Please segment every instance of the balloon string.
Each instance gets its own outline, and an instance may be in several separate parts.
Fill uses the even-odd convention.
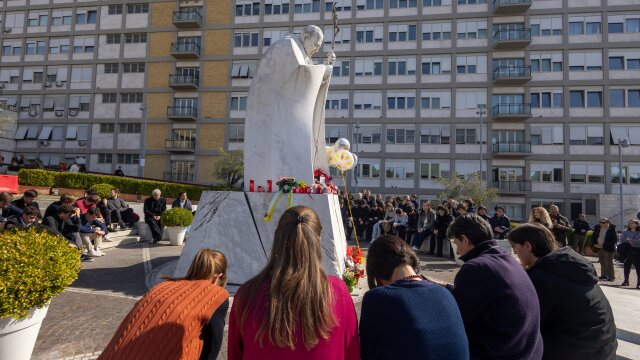
[[[359,244],[357,231],[353,217],[351,207],[348,190],[347,189],[344,172],[345,171],[341,170],[341,175],[344,186],[344,190],[348,209],[349,210],[350,222],[351,222],[355,237],[356,247],[358,249],[360,248]]]

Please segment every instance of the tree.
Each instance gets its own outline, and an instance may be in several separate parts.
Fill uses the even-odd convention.
[[[444,188],[438,197],[441,201],[448,199],[464,199],[471,198],[477,204],[484,204],[485,206],[495,201],[499,195],[499,190],[495,188],[485,187],[478,174],[473,174],[466,176],[459,176],[456,172],[452,172],[449,178],[440,177],[437,182],[442,185]]]
[[[219,158],[215,164],[214,171],[214,175],[219,179],[224,180],[226,185],[232,186],[236,184],[243,176],[244,165],[243,160],[243,151],[241,150],[227,151],[219,148],[220,154]]]

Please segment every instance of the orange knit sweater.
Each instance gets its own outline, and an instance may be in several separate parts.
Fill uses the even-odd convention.
[[[209,281],[203,280],[192,281],[181,280],[162,282],[149,291],[143,298],[139,300],[121,324],[115,335],[100,356],[98,360],[164,360],[194,360],[198,360],[204,343],[200,337],[202,328],[210,319],[217,308],[229,297],[229,293],[221,287],[214,285]]]

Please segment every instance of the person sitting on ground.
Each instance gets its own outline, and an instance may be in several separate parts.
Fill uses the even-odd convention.
[[[494,238],[499,239],[504,239],[510,230],[511,228],[510,220],[505,214],[505,209],[501,206],[496,206],[495,209],[495,215],[489,220],[489,224],[490,224],[494,234]]]
[[[573,223],[574,230],[575,230],[572,242],[569,244],[573,249],[575,251],[583,255],[584,255],[584,246],[586,239],[587,231],[591,230],[590,225],[587,221],[584,214],[580,214],[576,220]]]
[[[395,218],[395,210],[393,204],[389,202],[385,206],[383,219],[378,221],[373,227],[371,242],[375,241],[381,234],[384,234],[389,232],[391,228],[391,224]]]
[[[402,207],[400,207],[395,210],[395,216],[392,225],[393,233],[399,237],[403,239],[405,238],[407,227],[408,219],[408,215],[404,212]]]
[[[120,191],[117,187],[110,190],[110,196],[108,200],[106,209],[108,214],[105,218],[107,226],[111,226],[114,217],[118,223],[119,229],[123,230],[127,228],[132,228],[137,220],[134,218],[139,217],[135,215],[133,210],[120,196]]]
[[[352,210],[353,219],[355,223],[355,227],[356,233],[358,237],[362,242],[368,240],[365,238],[366,234],[367,221],[369,217],[370,213],[370,209],[367,203],[364,199],[359,199],[355,201],[356,206]]]
[[[436,215],[435,211],[432,210],[428,200],[423,202],[419,215],[416,234],[415,234],[411,243],[413,251],[418,251],[421,247],[425,239],[429,238],[433,236],[433,231],[435,223]]]
[[[541,359],[543,354],[543,345],[540,333],[540,309],[535,288],[524,270],[511,254],[503,251],[493,239],[491,226],[476,214],[469,213],[456,218],[448,228],[447,237],[453,240],[458,254],[464,263],[457,273],[453,284],[443,284],[452,292],[460,310],[469,342],[471,359],[484,359],[501,360],[525,359],[532,360]]]
[[[367,223],[366,236],[372,241],[376,239],[373,236],[374,231],[374,227],[376,227],[380,221],[384,220],[385,213],[383,209],[379,207],[377,202],[373,201],[371,204],[371,209],[369,213],[369,217]]]
[[[40,228],[42,227],[38,221],[39,210],[33,207],[26,207],[22,213],[18,216],[11,216],[6,219],[7,223],[5,225],[4,230],[10,230],[16,228],[26,228],[33,227]]]
[[[152,196],[144,200],[144,211],[145,221],[149,227],[152,234],[153,242],[157,243],[162,240],[163,226],[161,223],[161,215],[166,209],[166,199],[161,196],[161,192],[158,188],[152,191]]]
[[[544,346],[544,359],[551,359],[612,360],[616,359],[616,327],[611,307],[603,292],[597,284],[598,280],[594,266],[591,262],[578,254],[569,247],[558,248],[553,235],[547,228],[534,224],[523,224],[509,233],[509,239],[514,245],[515,252],[526,269],[537,293],[540,306],[540,328]]]
[[[81,214],[79,209],[73,205],[76,201],[76,197],[69,193],[65,193],[60,196],[60,200],[52,203],[46,208],[43,218],[46,218],[52,216],[57,216],[58,212],[58,208],[62,205],[67,204],[73,206],[78,218]]]
[[[621,286],[629,286],[629,276],[631,271],[631,267],[634,266],[636,273],[636,289],[640,289],[640,221],[637,219],[632,219],[628,221],[627,229],[623,231],[620,237],[620,243],[628,243],[629,247],[624,262],[623,271],[624,279]]]
[[[43,219],[43,226],[49,231],[57,235],[63,236],[69,243],[80,250],[83,248],[82,241],[80,234],[80,228],[79,219],[76,215],[76,209],[72,206],[68,204],[58,206],[58,214],[55,216],[48,216]],[[90,257],[85,254],[81,254],[81,261],[93,261]]]
[[[0,218],[6,219],[12,217],[18,217],[22,215],[22,210],[12,204],[13,195],[7,192],[0,192]]]
[[[343,280],[333,276],[327,276],[323,268],[321,241],[322,227],[316,213],[310,207],[296,206],[285,211],[278,222],[270,255],[265,268],[257,275],[243,284],[236,294],[229,319],[228,342],[228,360],[248,359],[275,360],[299,359],[312,360],[325,360],[330,359],[353,360],[360,359],[360,346],[354,304]]]
[[[101,199],[97,194],[97,191],[94,189],[89,189],[85,192],[85,196],[79,198],[74,202],[74,206],[79,209],[81,214],[84,214],[90,208],[96,208]]]
[[[40,211],[39,204],[35,200],[37,199],[38,195],[37,191],[33,190],[26,190],[21,198],[12,201],[13,205],[22,210],[25,210],[27,206],[33,207],[38,210],[38,217],[42,219],[42,215]]]
[[[428,255],[434,255],[438,257],[443,257],[443,249],[446,238],[447,229],[453,220],[453,215],[446,210],[448,209],[441,205],[437,207],[437,212],[436,219],[434,225],[433,233],[435,237],[435,241],[430,242],[429,250]],[[451,249],[451,245],[447,242],[447,248]],[[450,253],[450,257],[454,256]]]
[[[371,245],[368,251],[366,263],[366,272],[369,289],[363,296],[360,324],[361,359],[401,359],[405,360],[418,359],[469,359],[469,348],[460,312],[454,299],[450,292],[419,275],[419,260],[400,238],[392,235],[384,235]]]
[[[187,197],[187,193],[183,191],[179,193],[179,198],[175,199],[172,204],[172,208],[182,208],[186,209],[190,211],[193,211],[191,202]]]
[[[168,281],[160,282],[139,300],[125,318],[98,360],[145,360],[168,359],[197,360],[215,360],[220,352],[223,338],[226,316],[229,305],[229,294],[225,289],[227,281],[227,260],[222,252],[202,248],[195,256],[184,279],[165,277]]]
[[[80,228],[79,228],[81,239],[86,249],[86,254],[90,257],[97,257],[107,255],[99,249],[100,248],[103,238],[106,233],[106,227],[103,222],[97,220],[97,216],[100,214],[99,209],[95,208],[91,208],[85,213],[80,216]]]
[[[595,227],[592,236],[592,249],[598,253],[601,270],[599,279],[606,281],[615,281],[615,276],[613,264],[613,258],[618,238],[615,225],[610,223],[607,218],[601,218]]]
[[[489,222],[490,221],[490,217],[487,215],[486,210],[487,210],[485,206],[481,205],[477,208],[477,213],[480,217]]]

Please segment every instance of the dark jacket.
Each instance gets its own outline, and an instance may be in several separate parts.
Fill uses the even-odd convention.
[[[590,226],[588,222],[577,219],[573,223],[573,227],[575,230],[575,234],[582,235],[586,235],[586,233],[590,230]]]
[[[414,211],[407,213],[408,218],[407,225],[407,226],[409,229],[416,230],[418,226],[418,222],[419,216],[418,212]]]
[[[11,216],[7,218],[6,219],[7,222],[4,229],[7,230],[18,228],[23,228],[34,227],[40,229],[42,228],[42,225],[37,221],[28,226],[25,223],[21,214],[18,216]]]
[[[543,344],[540,332],[540,310],[535,289],[524,270],[512,255],[501,250],[494,239],[479,244],[460,258],[464,263],[455,278],[453,286],[449,286],[459,307],[465,326],[470,348],[471,359],[511,360],[524,359],[541,359],[543,354]]]
[[[12,204],[8,204],[7,206],[1,209],[0,213],[0,217],[5,218],[15,217],[19,217],[22,216],[22,210],[14,205]]]
[[[191,211],[192,211],[192,205],[189,199],[186,199],[183,208],[188,210]],[[180,206],[180,199],[178,198],[179,199],[175,199],[172,204],[172,208],[179,208]]]
[[[444,216],[437,215],[435,221],[433,230],[437,230],[438,231],[437,238],[440,239],[445,238],[446,236],[447,229],[454,219],[452,215],[451,214],[447,212]]]
[[[501,227],[508,231],[509,229],[510,231],[510,219],[505,215],[499,217],[495,215],[489,219],[489,222],[493,231],[493,228],[497,227]]]
[[[61,201],[57,201],[52,203],[47,207],[43,216],[46,220],[47,217],[54,216],[54,217],[57,216],[58,212],[58,208],[62,205],[62,202]]]
[[[153,217],[154,216],[160,216],[166,209],[166,198],[160,197],[157,201],[152,197],[148,197],[144,202],[144,208],[143,206],[144,212],[145,220]]]
[[[64,221],[62,220],[57,216],[52,216],[46,217],[43,221],[42,225],[52,232],[59,235],[65,236],[75,232],[79,232],[80,225],[77,217],[72,217]]]
[[[570,228],[569,222],[567,218],[559,214],[555,217],[553,217],[550,213],[550,216],[551,220],[556,222],[556,223],[561,225],[565,227],[563,228],[558,228],[552,227],[552,231],[558,242],[563,243],[563,239],[565,239],[566,233],[568,229],[569,228]]]
[[[21,198],[13,201],[12,202],[13,205],[21,210],[25,210],[27,206],[32,207],[37,209],[39,213],[38,217],[42,218],[42,215],[40,211],[39,205],[36,201],[32,201],[29,205],[25,204],[24,198]]]
[[[618,239],[614,224],[610,224],[604,238],[603,250],[610,252],[615,252],[616,244]],[[596,225],[593,232],[592,238],[592,245],[597,244],[600,231],[601,227],[600,225]]]
[[[612,360],[616,358],[617,341],[616,336],[616,327],[611,307],[603,292],[597,284],[598,280],[593,264],[567,246],[560,249],[541,258],[527,271],[536,290],[540,304],[541,332],[544,344],[544,359]]]
[[[90,221],[86,218],[86,214],[82,214],[80,217],[80,223],[79,232],[84,233],[95,233],[96,229],[95,230],[96,227],[100,229],[105,232],[106,232],[106,227],[104,223],[95,219]]]

